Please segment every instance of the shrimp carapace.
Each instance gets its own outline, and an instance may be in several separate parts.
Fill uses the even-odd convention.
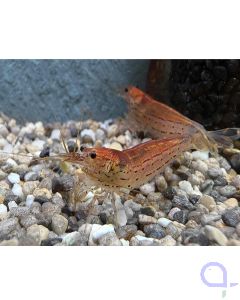
[[[122,151],[101,147],[103,148],[83,148],[81,152],[70,153],[62,154],[59,158],[80,165],[91,185],[99,186],[109,191],[114,191],[119,193],[122,188],[127,189],[132,189],[136,188],[150,180],[159,173],[171,162],[184,151],[190,149],[193,142],[189,139],[185,138],[167,138],[169,139],[156,140],[152,140]]]

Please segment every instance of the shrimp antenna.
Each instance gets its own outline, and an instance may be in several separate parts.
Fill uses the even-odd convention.
[[[77,150],[77,146],[78,142],[79,139],[79,146],[80,144],[80,132],[82,129],[82,122],[80,122],[80,127],[77,132],[76,140],[74,148],[74,152],[78,151]]]

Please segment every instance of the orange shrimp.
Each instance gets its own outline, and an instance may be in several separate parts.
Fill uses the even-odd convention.
[[[192,142],[190,138],[167,138],[169,139],[156,140],[152,140],[122,151],[102,147],[100,148],[81,148],[82,152],[71,152],[59,155],[59,159],[80,165],[82,170],[87,176],[86,181],[88,186],[98,186],[107,191],[121,193],[121,189],[133,189],[138,187],[150,180],[164,169],[164,167],[172,161],[184,151],[190,147]]]
[[[218,131],[206,131],[202,125],[184,116],[172,108],[154,99],[136,87],[130,86],[124,91],[126,92],[125,97],[128,103],[129,107],[128,121],[135,129],[142,130],[150,134],[154,138],[183,137],[192,136],[192,147],[201,150],[209,150],[213,153],[216,153],[218,145],[224,145],[228,146],[232,145],[232,139],[228,136],[226,136],[226,129]],[[236,127],[235,131],[238,130]]]

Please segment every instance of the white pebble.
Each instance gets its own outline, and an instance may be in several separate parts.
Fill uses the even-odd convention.
[[[181,181],[179,183],[180,190],[181,189],[187,193],[188,194],[192,194],[193,190],[191,183],[185,180]]]
[[[9,210],[15,207],[18,207],[17,203],[14,201],[10,201],[8,204],[8,206]]]
[[[147,195],[152,192],[155,192],[155,184],[154,182],[152,183],[147,183],[141,186],[140,189],[141,193],[145,195]]]
[[[152,241],[155,239],[152,238],[148,238],[144,236],[138,235],[136,235],[135,238],[139,241]]]
[[[12,184],[19,183],[20,182],[20,178],[19,174],[15,173],[11,173],[8,175],[8,179]]]
[[[166,218],[162,217],[163,218],[159,218],[157,222],[159,222],[157,223],[161,225],[161,226],[166,228],[171,222],[172,224],[172,221]]]
[[[6,162],[7,164],[8,165],[12,167],[18,166],[17,165],[17,164],[12,158],[8,158]]]
[[[0,220],[2,220],[6,218],[7,214],[7,208],[4,204],[0,204]]]
[[[117,224],[121,227],[121,226],[125,226],[127,222],[127,218],[126,213],[124,207],[121,202],[121,198],[118,196],[117,195],[115,200],[116,216],[116,220]]]
[[[60,141],[61,139],[61,133],[59,129],[55,129],[53,130],[52,130],[50,138],[53,140],[55,140]]]
[[[43,149],[45,142],[45,141],[38,139],[36,139],[36,140],[32,142],[31,146],[35,148],[36,150],[37,152],[37,150],[40,151]]]
[[[104,235],[111,232],[114,232],[114,228],[112,224],[106,224],[102,226],[97,230],[92,233],[92,237],[94,241],[97,241]]]
[[[122,246],[129,246],[129,241],[122,238],[121,240],[120,238],[120,242],[122,243]]]
[[[98,224],[93,224],[91,227],[91,231],[89,236],[88,245],[91,246],[95,246],[96,244],[93,238],[93,234],[103,226]],[[87,223],[86,225],[88,225]]]
[[[26,200],[26,206],[29,207],[31,206],[34,201],[34,198],[36,198],[32,195],[27,195]]]
[[[207,160],[209,157],[209,151],[193,151],[192,154],[193,159],[197,160],[198,159],[203,160]]]
[[[12,188],[12,191],[14,195],[21,197],[23,196],[23,193],[22,188],[19,184],[15,183]]]

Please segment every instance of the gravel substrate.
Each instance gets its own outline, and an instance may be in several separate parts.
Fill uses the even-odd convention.
[[[55,161],[32,161],[32,157],[42,157],[55,154],[64,151],[61,143],[60,128],[69,149],[73,151],[78,130],[81,126],[80,139],[81,144],[104,146],[120,150],[131,147],[147,139],[142,140],[123,127],[121,121],[108,121],[101,123],[90,120],[83,123],[69,122],[62,124],[53,124],[31,123],[21,126],[14,120],[2,115],[0,119],[0,149],[9,154],[0,154],[0,245],[122,245],[126,246],[151,245],[168,246],[193,245],[240,245],[240,210],[239,206],[240,192],[240,176],[232,167],[237,170],[238,160],[233,158],[240,154],[238,148],[224,151],[223,156],[213,157],[207,152],[186,152],[170,166],[166,167],[165,171],[123,199],[118,197],[115,202],[116,210],[114,214],[111,199],[103,194],[98,197],[92,209],[88,209],[94,192],[90,191],[87,196],[74,210],[71,198],[75,183],[75,179],[79,171],[76,166]]]

